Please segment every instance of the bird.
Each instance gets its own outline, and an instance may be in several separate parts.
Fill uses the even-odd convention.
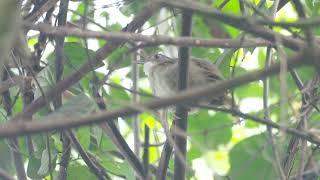
[[[145,74],[148,78],[150,85],[155,96],[162,97],[166,97],[175,95],[178,91],[177,83],[178,71],[178,59],[169,57],[160,53],[158,53],[145,58],[144,63],[143,69]],[[206,60],[197,58],[191,57],[189,62],[188,79],[188,83],[187,88],[197,88],[205,86],[209,84],[220,82],[224,80],[224,78],[218,67]],[[199,100],[198,104],[209,105],[217,105],[219,106],[225,103],[226,92],[222,92],[213,96],[209,98],[203,98]]]

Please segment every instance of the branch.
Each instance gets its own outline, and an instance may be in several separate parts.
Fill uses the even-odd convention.
[[[127,143],[126,142],[115,123],[116,122],[110,121],[109,121],[105,123],[101,123],[99,127],[100,127],[105,134],[108,135],[112,142],[116,145],[120,152],[123,157],[127,160],[134,170],[136,174],[140,179],[144,179],[145,177],[143,166],[139,160],[137,155],[134,154]],[[93,90],[93,96],[100,110],[105,111],[106,109],[106,105],[102,97],[99,93],[99,89],[100,87],[97,82],[99,82],[99,80],[94,78],[93,81],[92,92]]]
[[[30,77],[19,76],[15,76],[13,77],[9,77],[7,80],[3,81],[0,82],[0,93],[2,93],[8,90],[12,87],[17,85],[22,86],[23,86],[25,82],[30,82],[32,78]]]
[[[76,136],[73,132],[74,131],[68,130],[70,131],[66,131],[65,133],[74,145],[75,148],[78,152],[82,158],[83,160],[89,168],[97,178],[98,179],[102,179],[106,178],[107,179],[111,179],[111,177],[106,173],[104,169],[103,169],[99,167],[103,167],[101,165],[99,166],[94,163],[90,158],[90,157],[85,151],[78,140]]]
[[[58,173],[58,179],[61,180],[67,179],[67,170],[69,165],[71,152],[71,145],[70,140],[71,140],[67,135],[67,131],[62,131],[61,134],[61,138],[63,146],[63,155],[60,160],[60,165]],[[60,82],[62,78],[63,74],[65,58],[64,51],[64,43],[65,37],[63,36],[59,36],[61,37],[56,37],[55,42],[56,42],[55,49],[55,65],[54,63],[55,71],[55,77],[56,83]],[[63,0],[65,1],[60,1],[60,4],[59,11],[57,19],[58,23],[58,26],[62,26],[66,25],[67,19],[67,14],[68,10],[69,0]],[[55,110],[61,107],[62,103],[62,97],[61,92],[56,92],[58,93],[54,94],[53,103]],[[49,171],[52,172],[50,162],[49,164]],[[50,176],[52,179],[52,174],[51,172]],[[47,153],[50,155],[50,152]],[[88,164],[89,168],[91,167]]]
[[[41,96],[30,104],[23,112],[18,114],[11,119],[15,121],[27,114],[32,114],[36,112],[46,104],[46,100],[51,100],[55,94],[60,93],[67,89],[77,82],[84,76],[89,72],[95,68],[102,65],[102,60],[107,56],[114,50],[122,44],[114,41],[114,43],[110,42],[101,48],[96,51],[96,52],[87,63],[83,64],[78,70],[63,80],[59,82],[47,92],[46,97]],[[144,24],[152,15],[158,7],[152,4],[150,4],[145,7],[143,12],[135,17],[123,30],[127,32],[133,32]]]
[[[149,132],[150,130],[148,126],[148,125],[145,124],[144,129],[145,127],[145,134],[144,132],[145,136],[144,139],[143,156],[143,163],[146,176],[147,177],[149,177],[149,150],[150,144],[149,139],[150,139],[149,135],[150,137],[150,132]]]
[[[89,116],[85,116],[81,118],[67,118],[42,121],[31,121],[33,122],[20,121],[4,123],[0,126],[0,137],[7,137],[49,131],[57,129],[66,129],[76,127],[103,122],[110,121],[119,117],[128,116],[139,113],[140,110],[129,108],[133,106],[140,107],[146,107],[152,109],[156,109],[180,103],[181,104],[190,102],[195,100],[201,98],[213,95],[219,92],[234,88],[250,82],[262,79],[268,76],[276,74],[280,71],[280,64],[274,64],[268,68],[261,70],[251,72],[233,79],[205,86],[200,88],[190,89],[173,96],[159,99],[155,99],[147,103],[141,104],[134,104],[124,108],[92,114]],[[319,51],[311,52],[307,49],[304,51],[299,53],[295,56],[288,59],[288,67],[293,68],[303,65],[303,60],[320,59]],[[281,129],[287,129],[286,132],[308,140],[309,142],[313,143],[320,144],[318,137],[306,132],[300,132],[294,129],[285,127],[269,121],[257,121],[257,122],[268,125],[274,128]]]
[[[20,151],[18,138],[14,137],[8,139],[8,145],[10,149],[12,157],[13,157],[14,164],[16,171],[17,177],[22,180],[26,180],[27,178],[25,171],[26,173],[24,166],[24,162]],[[12,114],[12,101],[11,97],[10,92],[8,89],[1,94],[2,96],[2,103],[4,108],[6,112],[7,117],[10,117]],[[9,72],[5,71],[1,73],[1,81],[4,81],[8,80],[9,76]]]
[[[7,180],[15,180],[15,178],[11,177],[10,174],[7,173],[4,169],[0,168],[0,179]]]
[[[25,17],[22,19],[26,19],[25,20],[34,22],[38,20],[38,18],[42,16],[42,14],[46,12],[53,7],[54,7],[59,0],[49,0],[47,1],[40,6],[39,8],[35,9],[29,14]]]
[[[197,13],[203,14],[203,15],[212,17],[226,24],[230,25],[234,27],[248,32],[256,36],[261,37],[267,40],[272,42],[276,42],[276,38],[279,38],[280,41],[283,42],[283,45],[294,50],[301,49],[304,43],[300,40],[277,33],[263,26],[257,25],[255,19],[249,18],[244,16],[227,14],[220,11],[211,7],[206,6],[200,3],[198,3],[188,0],[171,1],[157,0],[162,6],[177,8],[184,10],[188,10]]]
[[[188,88],[188,74],[189,68],[190,50],[188,47],[184,46],[179,48],[179,59],[178,66],[179,64],[178,71],[179,69],[178,77],[177,82],[178,80],[178,91],[182,91]],[[185,179],[186,167],[186,155],[187,149],[186,151],[187,142],[185,137],[177,136],[175,138],[175,142],[177,145],[177,149],[181,152],[182,158],[181,160],[178,156],[176,152],[174,160],[175,163],[174,166],[174,179],[181,180]],[[188,111],[187,107],[180,104],[176,105],[175,121],[174,127],[178,128],[185,132],[187,131],[187,127]],[[190,36],[192,29],[192,11],[184,11],[182,17],[181,36]]]
[[[138,42],[144,42],[144,46],[155,46],[163,44],[182,46],[210,47],[225,48],[242,48],[261,47],[273,45],[273,43],[262,39],[252,38],[247,38],[243,40],[235,39],[211,39],[188,37],[173,37],[162,35],[144,35],[135,33],[121,32],[105,32],[86,30],[81,29],[77,28],[63,27],[56,27],[41,23],[37,24],[31,24],[27,22],[23,22],[24,27],[50,35],[61,36],[70,36],[88,38],[96,38],[108,40],[110,41],[125,42],[133,41]]]

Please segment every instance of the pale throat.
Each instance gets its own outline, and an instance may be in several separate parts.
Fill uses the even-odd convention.
[[[156,65],[156,63],[151,61],[149,61],[145,63],[143,69],[145,74],[148,76],[150,75],[152,67],[155,65]]]

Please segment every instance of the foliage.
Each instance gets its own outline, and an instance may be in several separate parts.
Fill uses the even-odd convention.
[[[143,131],[146,125],[150,128],[148,154],[149,171],[150,177],[155,178],[155,174],[151,169],[157,169],[166,135],[158,112],[142,106],[131,106],[134,99],[131,89],[134,83],[139,83],[137,89],[140,93],[140,102],[146,102],[152,98],[146,95],[152,91],[142,67],[138,66],[139,79],[133,83],[133,65],[136,55],[142,59],[155,52],[161,52],[173,57],[178,55],[178,47],[165,45],[147,47],[137,51],[135,47],[142,44],[132,40],[123,44],[102,58],[104,65],[98,67],[94,64],[89,73],[78,71],[87,63],[95,60],[96,56],[102,56],[105,45],[109,45],[113,42],[100,39],[87,39],[79,37],[65,37],[63,51],[64,63],[62,81],[76,74],[80,77],[68,90],[62,92],[62,105],[57,107],[54,101],[49,101],[33,114],[33,121],[52,121],[66,119],[90,117],[91,114],[108,111],[115,112],[121,108],[127,107],[141,111],[140,115],[111,119],[128,145],[133,148],[134,131],[141,141],[140,152],[144,149],[146,133]],[[238,117],[229,112],[222,112],[199,108],[188,113],[188,131],[182,134],[188,138],[187,157],[187,179],[194,179],[221,179],[249,180],[254,179],[280,179],[279,168],[275,159],[274,148],[278,151],[281,166],[287,154],[287,149],[291,136],[281,130],[272,130],[274,144],[271,144],[266,126],[244,117]],[[37,99],[49,93],[57,86],[55,69],[57,38],[53,35],[36,34],[36,37],[27,33],[27,39],[35,59],[40,56],[38,64],[41,70],[36,71],[35,65],[14,67],[7,65],[11,75],[34,76],[31,92],[35,95],[28,96],[19,86],[10,88],[7,95],[3,92],[0,123],[7,123],[11,117],[23,111],[29,105],[25,98]],[[137,15],[145,9],[146,0],[116,0],[112,3],[95,0],[69,1],[68,20],[70,26],[100,31],[120,32]],[[297,80],[290,73],[286,73],[283,82],[279,74],[268,78],[270,93],[266,96],[271,121],[287,127],[297,128],[296,122],[301,120],[303,98],[300,94],[314,88],[313,95],[319,94],[317,88],[312,86],[317,82],[310,82],[317,74],[315,67],[305,66],[295,70],[304,86],[302,91],[297,85]],[[135,179],[137,173],[119,147],[99,124],[95,124],[72,129],[79,143],[96,167],[113,178]],[[60,162],[64,155],[64,143],[60,128],[55,130],[19,138],[19,151],[26,169],[27,176],[31,179],[56,179],[59,173]],[[192,56],[205,59],[217,65],[226,80],[246,74],[258,69],[266,68],[267,47],[233,48],[192,47],[190,52]],[[243,39],[256,37],[224,22],[202,14],[193,13],[192,36],[209,39],[222,38]],[[235,103],[236,108],[251,115],[262,118],[266,116],[262,101],[265,91],[262,79],[229,90],[228,95]],[[202,0],[197,2],[212,8],[219,8],[223,14],[264,19],[263,15],[268,16],[270,8],[275,1],[251,0],[246,2],[235,0],[226,1],[222,0]],[[181,26],[181,10],[166,8],[156,13],[137,32],[147,35],[158,34],[178,37]],[[89,167],[73,143],[67,171],[68,179],[97,179],[96,175]],[[0,168],[12,176],[17,175],[12,154],[13,150],[8,139],[0,138]],[[319,148],[313,144],[307,144],[305,148],[305,171],[312,169],[310,164],[315,161],[318,166],[319,155],[315,155]],[[304,0],[302,4],[308,18],[318,18],[319,14],[320,2]],[[293,21],[297,20],[295,7],[288,3],[278,13],[275,18]],[[274,48],[271,52],[272,65],[283,60],[295,53],[279,45],[280,50]],[[313,109],[307,112],[308,126],[313,128],[309,132],[317,132],[319,128],[319,113]],[[12,31],[3,28],[13,23],[0,16],[0,40],[12,40]],[[304,29],[276,27],[272,30],[294,37],[304,37]],[[301,148],[292,165],[291,177],[300,172],[301,158]],[[45,23],[55,26],[54,21],[60,17],[55,10],[52,17]],[[0,52],[10,50],[13,43],[1,43]],[[168,125],[173,124],[174,115],[170,109],[168,117]],[[174,163],[172,158],[168,167],[168,174],[172,176]],[[311,31],[315,36],[319,36],[320,30],[318,25]],[[12,114],[10,114],[6,103],[9,96]],[[137,126],[132,125],[135,119],[140,119]],[[28,138],[32,138],[32,149],[29,143]],[[142,161],[142,151],[137,158]],[[287,9],[294,13],[285,13]],[[33,4],[34,9],[40,4]],[[43,17],[50,15],[48,11]],[[30,9],[27,14],[32,13]]]

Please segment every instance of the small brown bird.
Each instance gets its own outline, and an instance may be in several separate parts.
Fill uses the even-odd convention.
[[[171,96],[177,93],[178,88],[177,87],[178,65],[178,59],[173,59],[161,54],[156,54],[146,58],[144,66],[144,71],[149,80],[150,84],[155,95],[161,97],[167,96]],[[217,67],[211,63],[205,60],[194,58],[190,58],[188,76],[189,76],[188,83],[188,88],[191,88],[205,86],[211,83],[215,83],[224,79],[222,75]],[[210,105],[220,105],[224,104],[225,96],[225,92],[218,94],[211,98],[204,98],[199,101],[201,104]]]

